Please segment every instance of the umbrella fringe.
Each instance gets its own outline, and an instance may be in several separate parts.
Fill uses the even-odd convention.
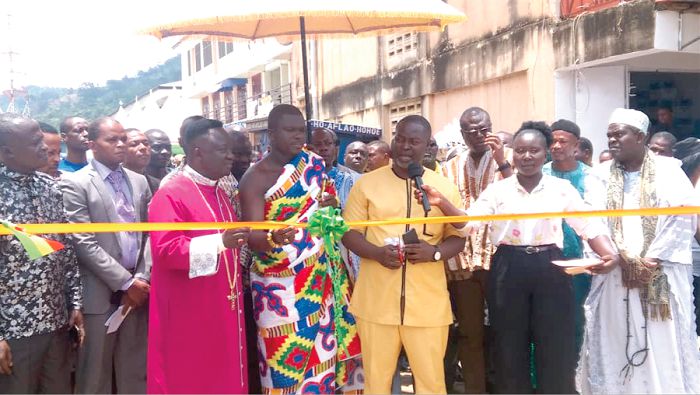
[[[255,15],[258,20],[268,20],[305,17],[307,18],[322,17],[346,17],[350,18],[357,17],[361,18],[363,17],[374,18],[386,16],[389,19],[409,19],[413,18],[421,20],[420,25],[426,25],[425,19],[433,19],[438,22],[435,26],[439,26],[442,30],[447,25],[465,20],[464,15],[457,15],[434,13],[417,12],[408,10],[404,12],[359,11],[315,10],[314,11],[294,12],[281,12],[259,13]],[[162,37],[162,31],[164,30],[197,26],[199,25],[204,26],[213,24],[231,22],[249,21],[253,20],[250,15],[229,15],[195,19],[190,19],[185,24],[176,22],[160,24],[156,27],[151,27],[140,32]],[[184,33],[175,33],[179,35]],[[328,31],[329,34],[334,32]],[[410,25],[410,23],[404,25]]]

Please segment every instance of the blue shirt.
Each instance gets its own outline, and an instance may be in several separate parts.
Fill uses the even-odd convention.
[[[361,175],[361,174],[343,166],[335,166],[328,171],[328,176],[333,180],[341,210],[343,210],[351,189],[354,184]],[[359,271],[360,257],[348,250],[350,262],[353,272],[353,278],[357,278]]]
[[[64,158],[61,158],[58,167],[59,170],[65,172],[75,172],[81,169],[87,165],[87,162],[83,163],[75,163],[71,162]]]
[[[333,180],[339,201],[341,210],[343,209],[347,200],[350,191],[356,180],[362,175],[349,169],[338,167],[340,166],[334,166],[328,173],[329,178]]]

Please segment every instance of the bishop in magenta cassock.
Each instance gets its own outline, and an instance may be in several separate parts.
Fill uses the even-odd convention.
[[[164,231],[150,233],[153,258],[148,355],[147,389],[149,393],[248,393],[244,313],[239,252],[249,233],[248,228],[224,231],[210,230]],[[219,122],[205,119],[192,123],[185,134],[188,164],[183,171],[160,188],[152,200],[149,211],[149,222],[233,222],[238,220],[233,206],[217,181],[232,167],[231,141]]]

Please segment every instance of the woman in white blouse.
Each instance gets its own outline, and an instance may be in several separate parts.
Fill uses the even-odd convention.
[[[487,290],[487,300],[493,336],[496,393],[531,393],[529,343],[534,342],[538,393],[575,393],[574,381],[577,357],[575,350],[574,323],[574,296],[570,277],[551,261],[562,259],[563,232],[561,218],[495,221],[490,224],[490,237],[497,250],[492,260]],[[466,214],[470,216],[565,211],[583,211],[587,209],[577,190],[567,181],[543,174],[542,170],[551,138],[549,127],[544,122],[526,122],[513,138],[513,158],[516,175],[490,185],[469,208]],[[601,258],[601,263],[588,269],[593,273],[606,273],[619,263],[619,258],[602,222],[583,218],[566,218],[567,223],[582,237]],[[425,185],[424,190],[431,204],[438,207],[447,215],[465,215],[435,189]],[[479,227],[479,221],[455,224],[466,232]]]

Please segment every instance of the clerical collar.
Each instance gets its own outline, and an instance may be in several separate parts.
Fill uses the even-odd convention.
[[[219,180],[213,180],[201,174],[192,168],[187,164],[183,169],[183,173],[195,182],[203,185],[212,186],[216,186]]]

